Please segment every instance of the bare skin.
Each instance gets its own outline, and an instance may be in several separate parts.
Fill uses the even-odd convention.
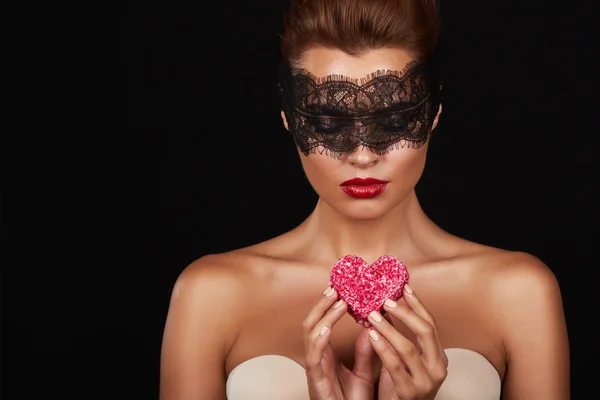
[[[318,155],[300,156],[307,176],[320,197],[313,213],[296,229],[261,244],[223,254],[205,256],[188,266],[175,284],[164,334],[161,367],[161,400],[225,399],[225,384],[228,374],[242,362],[264,354],[284,355],[304,366],[305,352],[302,324],[327,286],[331,267],[342,256],[355,253],[371,263],[382,254],[397,255],[408,267],[411,275],[410,286],[435,320],[438,336],[443,348],[466,348],[482,354],[496,368],[503,382],[503,400],[564,400],[569,398],[569,361],[567,336],[559,288],[554,275],[541,261],[528,254],[501,250],[469,242],[443,231],[426,216],[419,205],[414,189],[423,169],[426,153],[424,149],[401,149],[382,157],[362,149],[341,160]],[[315,48],[303,56],[303,66],[318,77],[334,73],[359,77],[378,69],[401,69],[412,59],[409,53],[394,48],[371,52],[359,57],[351,57],[332,49]],[[350,368],[354,363],[355,346],[361,327],[347,314],[332,328],[330,340],[338,357]],[[365,201],[350,198],[338,188],[341,182],[355,176],[371,176],[391,180],[389,187],[381,198]],[[396,320],[393,324],[402,335],[414,342],[415,334]]]

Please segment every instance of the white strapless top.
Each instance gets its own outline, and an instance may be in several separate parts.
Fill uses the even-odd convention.
[[[226,392],[228,400],[309,400],[305,370],[301,365],[289,358],[278,355],[264,355],[247,360],[233,369],[227,380]],[[434,400],[499,400],[501,392],[501,380],[497,371],[491,363],[480,354],[472,350],[457,348],[445,349],[449,363],[447,371],[447,377]]]

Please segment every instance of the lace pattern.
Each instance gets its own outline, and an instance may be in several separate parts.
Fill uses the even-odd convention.
[[[280,72],[279,87],[283,101],[283,110],[286,116],[289,128],[300,151],[306,155],[317,152],[325,153],[337,158],[346,153],[352,153],[358,146],[363,146],[378,154],[384,154],[394,149],[405,147],[419,148],[426,143],[439,105],[439,81],[430,64],[425,62],[412,62],[401,71],[377,71],[362,79],[355,79],[340,75],[334,75],[318,78],[311,75],[308,71],[283,65]]]

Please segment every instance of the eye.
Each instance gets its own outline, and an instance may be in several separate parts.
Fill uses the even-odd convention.
[[[389,134],[400,134],[406,132],[407,128],[405,125],[389,125],[385,126],[381,126],[380,128],[382,132],[382,133]]]
[[[343,125],[335,122],[332,118],[319,118],[312,121],[314,127],[316,132],[324,134],[338,134],[342,131]]]
[[[395,113],[391,115],[387,121],[387,125],[397,127],[405,126],[407,122],[407,119],[406,119],[404,114],[400,113]]]

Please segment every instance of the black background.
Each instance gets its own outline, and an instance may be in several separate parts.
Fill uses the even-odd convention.
[[[78,6],[11,4],[8,8],[4,70],[7,84],[6,124],[2,135],[2,399],[31,399],[40,395],[57,397],[151,399],[158,397],[160,344],[170,293],[176,277],[188,263],[205,254],[225,251],[261,241],[291,229],[310,213],[317,198],[304,176],[293,143],[281,123],[275,81],[284,1],[205,2],[128,2],[107,11]],[[595,70],[589,61],[597,49],[594,25],[576,17],[564,4],[553,6],[540,0],[491,2],[470,0],[463,2],[442,2],[443,115],[431,143],[426,171],[417,189],[424,209],[436,223],[452,233],[485,244],[533,253],[549,265],[561,283],[571,343],[573,398],[579,398],[590,384],[598,353],[591,329],[598,303],[589,288],[594,271],[592,210],[594,145],[579,134],[593,136]]]

